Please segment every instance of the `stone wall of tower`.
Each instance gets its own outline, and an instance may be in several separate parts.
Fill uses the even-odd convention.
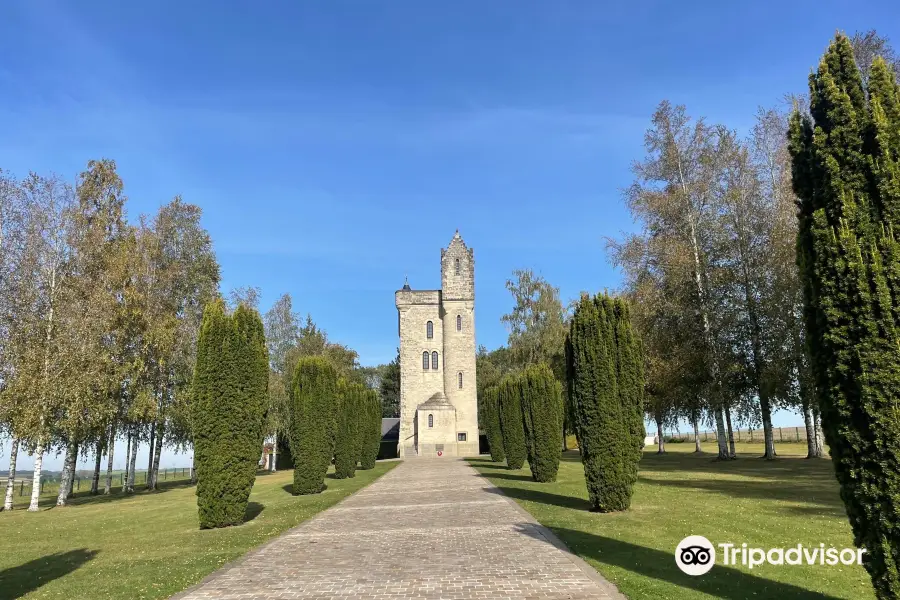
[[[415,420],[417,406],[425,401],[435,393],[444,391],[444,365],[443,330],[441,316],[441,290],[420,291],[401,290],[394,295],[399,316],[401,387],[400,392],[400,435],[398,451],[401,458],[416,455],[416,425]],[[425,351],[439,353],[438,369],[423,369],[423,359],[421,354]],[[428,340],[426,327],[429,320],[433,323],[433,338]]]
[[[473,251],[467,247],[457,232],[448,247],[441,252],[442,290],[441,294],[443,329],[444,393],[457,410],[457,434],[466,433],[466,442],[458,444],[457,450],[460,456],[477,455],[479,450],[475,357],[474,258]],[[462,386],[460,387],[460,375],[462,375]]]

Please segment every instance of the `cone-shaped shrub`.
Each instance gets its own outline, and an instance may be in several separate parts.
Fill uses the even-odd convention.
[[[370,469],[374,468],[380,450],[382,411],[381,403],[375,390],[365,389],[363,409],[360,413],[361,417],[362,445],[361,443],[360,469]]]
[[[323,357],[304,357],[299,360],[295,369],[291,398],[291,419],[290,442],[291,452],[294,463],[294,494],[318,494],[325,489],[324,479],[333,456],[335,433],[339,408],[337,384],[338,376],[332,363]]]
[[[268,380],[268,358],[261,319],[255,310],[240,305],[232,317],[227,315],[222,300],[209,303],[204,312],[199,338],[193,383],[192,419],[199,519],[201,528],[223,527],[243,523],[249,496],[253,485],[263,442]]]
[[[484,421],[483,426],[485,429],[491,456],[492,462],[502,462],[506,460],[503,438],[500,422],[499,395],[499,386],[492,386],[485,389],[483,393],[482,406],[482,414]]]
[[[622,301],[599,295],[594,298],[583,296],[576,307],[566,344],[569,393],[589,496],[595,510],[604,512],[624,510],[630,505],[637,469],[643,432],[637,432],[635,411],[640,410],[641,395],[634,388],[643,389],[642,371],[628,361],[640,361],[640,356],[633,342],[627,308]],[[619,349],[617,339],[626,344],[632,342],[628,348]]]
[[[527,458],[526,442],[521,407],[521,395],[518,377],[514,375],[506,375],[499,385],[499,396],[500,418],[504,450],[509,470],[521,469]]]
[[[363,429],[360,424],[360,416],[364,411],[363,403],[366,391],[362,384],[350,383],[342,379],[338,384],[340,406],[335,441],[335,476],[339,479],[354,477],[361,452]]]
[[[550,369],[544,364],[526,367],[520,379],[521,404],[526,437],[531,448],[529,463],[533,478],[537,482],[554,482],[558,471],[561,453],[560,440],[562,436],[562,424],[563,408],[560,385]]]
[[[874,60],[865,90],[849,38],[839,33],[810,78],[810,115],[793,114],[790,127],[793,186],[799,199],[798,262],[804,293],[804,311],[808,349],[825,436],[857,546],[866,548],[863,560],[879,599],[900,598],[900,350],[900,157],[900,89],[890,69],[881,58]]]

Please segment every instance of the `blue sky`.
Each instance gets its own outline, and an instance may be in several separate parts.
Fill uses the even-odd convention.
[[[19,174],[54,171],[72,180],[90,158],[114,157],[127,187],[130,218],[154,211],[176,194],[202,207],[222,267],[223,291],[242,284],[262,287],[263,310],[285,291],[335,340],[359,350],[363,365],[390,361],[398,344],[393,294],[407,275],[413,288],[439,288],[439,253],[457,229],[475,250],[478,343],[494,349],[507,339],[499,318],[512,305],[503,284],[514,268],[531,267],[560,288],[564,299],[618,285],[619,275],[608,265],[603,239],[634,227],[621,202],[621,189],[631,183],[630,163],[642,155],[643,132],[656,105],[663,99],[686,104],[690,113],[746,131],[758,106],[775,105],[786,92],[799,92],[835,30],[877,29],[900,45],[900,7],[894,2],[546,2],[499,0],[488,2],[355,1],[246,3],[213,1],[145,2],[13,0],[3,3],[0,35],[0,168]]]

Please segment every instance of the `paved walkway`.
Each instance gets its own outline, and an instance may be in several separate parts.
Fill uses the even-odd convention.
[[[303,598],[406,599],[595,599],[624,598],[593,569],[568,551],[553,535],[464,461],[449,459],[422,459],[406,461],[366,488],[244,557],[237,563],[216,572],[199,585],[175,597],[185,600],[216,599],[299,599]]]

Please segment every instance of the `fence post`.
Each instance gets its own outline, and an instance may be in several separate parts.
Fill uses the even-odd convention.
[[[783,437],[782,428],[780,427],[778,428],[779,432],[779,441],[782,442],[783,442]]]
[[[751,444],[753,441],[753,431],[752,426],[749,430],[749,435]]]
[[[43,494],[44,490],[44,486],[45,482],[43,481],[41,481],[40,484],[40,494]]]
[[[80,478],[76,478],[76,491],[80,491]]]
[[[800,428],[795,428],[797,442],[799,443],[800,442],[799,429]]]
[[[18,495],[23,496],[24,494],[24,480],[20,482],[20,494]]]

